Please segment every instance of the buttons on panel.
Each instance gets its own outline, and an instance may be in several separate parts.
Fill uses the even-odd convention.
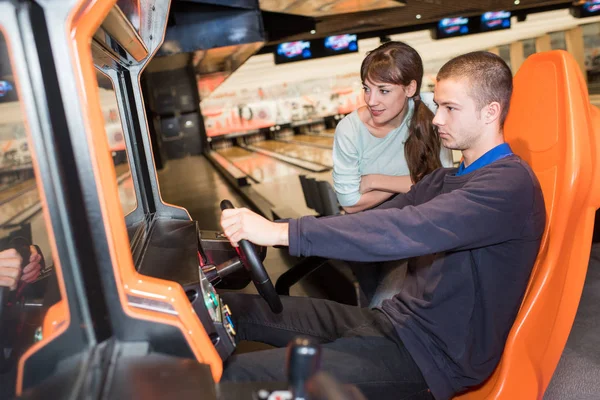
[[[231,318],[231,312],[228,306],[229,305],[223,304],[222,307],[222,311],[224,318],[225,316],[223,323],[227,331],[230,335],[234,336],[237,334],[236,333],[233,322]]]

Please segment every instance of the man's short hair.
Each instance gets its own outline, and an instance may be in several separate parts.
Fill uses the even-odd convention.
[[[454,58],[447,62],[440,70],[437,75],[437,81],[445,79],[459,79],[463,78],[468,80],[470,85],[469,94],[474,100],[479,110],[493,102],[498,102],[501,107],[500,127],[503,127],[506,117],[508,113],[513,86],[513,79],[511,70],[502,58],[492,53],[483,51],[478,51],[465,54]]]

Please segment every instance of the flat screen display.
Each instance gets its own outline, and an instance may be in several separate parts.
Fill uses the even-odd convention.
[[[472,33],[469,24],[469,18],[463,17],[457,17],[453,18],[445,18],[441,20],[438,24],[436,31],[436,39],[441,39],[445,38],[456,37],[466,35]]]
[[[592,1],[588,1],[580,5],[572,7],[570,10],[572,15],[577,18],[582,18],[596,16],[600,16],[600,0],[594,0]]]
[[[481,17],[480,31],[483,32],[493,31],[497,30],[510,29],[511,25],[511,13],[507,11],[496,11],[492,12],[488,12],[484,13]]]
[[[324,56],[332,55],[349,53],[358,52],[357,34],[344,34],[342,35],[329,36],[324,39]]]
[[[290,62],[309,59],[313,58],[313,55],[310,41],[296,41],[290,42],[282,43],[278,45],[275,54],[275,64]]]

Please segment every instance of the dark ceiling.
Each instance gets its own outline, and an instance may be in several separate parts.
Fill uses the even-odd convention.
[[[488,11],[509,10],[521,20],[525,19],[527,14],[569,7],[573,2],[549,0],[376,0],[173,0],[171,7],[165,40],[156,56],[174,57],[182,53],[188,54],[196,73],[200,77],[217,73],[227,77],[253,54],[272,52],[278,43],[295,40],[319,38],[335,34],[354,33],[362,39],[433,28],[441,18],[462,16],[467,17],[482,14]],[[176,65],[170,60],[164,60],[165,65]]]
[[[256,12],[262,23],[264,45],[268,46],[285,41],[314,38],[343,33],[356,33],[362,38],[398,33],[426,28],[443,18],[449,17],[478,15],[488,11],[508,10],[523,17],[529,13],[569,7],[573,2],[550,0],[409,0],[403,1],[389,0],[174,0],[171,24],[177,24],[183,13],[187,22],[194,13],[222,13]],[[221,25],[223,27],[233,28],[233,26]]]
[[[341,32],[361,32],[365,33],[386,30],[392,31],[399,28],[416,28],[420,25],[425,25],[435,23],[443,18],[449,17],[478,15],[488,11],[495,11],[504,10],[511,11],[515,14],[539,11],[547,9],[568,7],[572,2],[540,0],[484,0],[480,1],[474,0],[407,0],[404,7],[330,16],[319,19],[316,25],[318,34],[325,36],[332,33]],[[416,19],[419,14],[420,19]]]

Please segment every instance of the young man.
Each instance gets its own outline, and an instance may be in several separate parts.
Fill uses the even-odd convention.
[[[423,398],[448,399],[457,393],[482,382],[491,374],[499,361],[510,329],[519,308],[539,247],[545,224],[545,209],[540,185],[529,166],[511,151],[503,138],[503,128],[512,91],[512,73],[502,59],[490,53],[474,52],[450,60],[438,73],[434,99],[438,107],[434,121],[444,146],[462,151],[464,161],[458,169],[438,169],[417,184],[405,195],[401,194],[376,209],[352,215],[323,218],[306,217],[286,223],[273,223],[245,209],[223,211],[221,223],[225,233],[233,244],[244,238],[261,245],[288,245],[291,255],[317,256],[362,261],[409,259],[407,275],[400,292],[377,309],[362,309],[309,298],[283,298],[284,312],[274,316],[259,297],[229,293],[223,296],[236,318],[239,339],[262,341],[282,347],[295,335],[308,335],[323,343],[322,368],[344,383],[356,384],[367,397],[377,399]],[[226,365],[224,380],[285,380],[284,369],[285,348],[233,356]]]

